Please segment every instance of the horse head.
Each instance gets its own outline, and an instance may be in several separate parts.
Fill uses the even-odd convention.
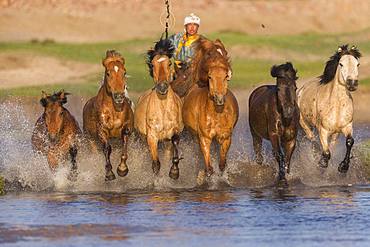
[[[160,99],[166,98],[168,91],[169,86],[173,78],[173,73],[171,67],[171,59],[173,55],[175,49],[170,40],[166,39],[160,39],[155,45],[154,49],[150,49],[147,53],[147,64],[149,68],[150,74],[153,78],[155,84],[155,88],[156,92]]]
[[[69,93],[64,92],[64,90],[59,91],[59,92],[52,95],[46,93],[46,92],[42,91],[42,97],[40,101],[41,104],[44,108],[44,112],[43,117],[44,117],[47,130],[49,139],[52,143],[58,141],[63,128],[65,116],[65,110],[63,106],[67,101],[67,97],[66,97]]]
[[[113,50],[109,50],[106,52],[106,56],[103,60],[102,63],[105,68],[104,82],[104,86],[106,89],[107,94],[111,96],[113,100],[115,109],[120,110],[122,109],[125,97],[125,92],[127,85],[125,62],[124,58],[117,52]]]
[[[227,93],[228,89],[228,82],[231,78],[231,69],[227,52],[222,42],[218,39],[214,42],[201,38],[198,42],[196,49],[196,56],[194,60],[195,65],[194,66],[195,81],[199,84],[199,82],[203,84],[208,84],[209,90],[209,95],[214,102],[216,107],[222,107],[225,102],[225,97]]]
[[[298,78],[296,75],[297,71],[293,67],[293,65],[289,62],[279,65],[274,65],[271,69],[271,76],[277,78],[277,90],[278,108],[281,109],[284,118],[291,119],[293,116],[296,106],[296,97],[297,99],[296,92],[297,87],[296,85],[296,81]]]
[[[359,61],[361,54],[357,48],[353,45],[349,50],[348,45],[344,45],[339,47],[335,54],[327,61],[324,71],[323,75],[320,76],[320,83],[323,84],[329,83],[331,81],[336,78],[339,84],[345,86],[346,89],[350,91],[355,91],[358,86],[358,77],[359,71],[358,69],[360,64]]]

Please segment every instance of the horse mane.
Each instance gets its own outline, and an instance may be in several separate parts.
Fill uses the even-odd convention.
[[[63,89],[58,92],[54,92],[53,95],[48,95],[43,91],[43,95],[44,94],[47,96],[41,98],[40,102],[43,107],[46,107],[48,101],[51,102],[55,103],[56,102],[60,102],[63,106],[63,104],[67,103],[67,95],[70,95],[70,93],[64,92],[64,90]],[[64,93],[64,97],[62,98],[60,98],[63,93]]]
[[[319,75],[320,80],[320,84],[326,84],[333,80],[335,76],[337,68],[337,67],[342,56],[347,55],[351,55],[358,59],[362,56],[357,47],[353,46],[349,49],[348,48],[348,44],[339,47],[335,54],[330,57],[330,58],[326,63],[326,65],[323,73],[320,77]]]
[[[230,63],[230,59],[228,56],[228,54],[221,41],[218,39],[214,42],[208,39],[203,36],[199,36],[201,37],[194,43],[194,49],[195,55],[192,61],[191,67],[193,79],[193,83],[197,83],[200,87],[208,86],[208,81],[202,81],[202,73],[208,73],[208,71],[204,71],[204,62],[201,61],[204,59],[212,59],[212,61],[217,61],[217,66],[224,66],[227,68],[231,69]],[[209,69],[205,68],[207,70]]]
[[[153,58],[157,55],[164,55],[168,57],[170,60],[173,56],[175,51],[175,48],[171,41],[169,39],[165,39],[161,38],[160,40],[156,42],[154,48],[148,50],[146,56],[146,63],[148,66],[151,78],[152,76],[153,78],[153,66],[152,62]]]
[[[108,64],[112,62],[116,62],[116,61],[123,64],[124,66],[125,62],[125,61],[122,55],[118,52],[114,50],[107,50],[106,52],[106,56],[103,60],[102,62],[105,67],[107,67]]]

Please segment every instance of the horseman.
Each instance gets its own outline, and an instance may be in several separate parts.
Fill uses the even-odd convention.
[[[185,17],[184,22],[184,31],[173,35],[169,37],[172,43],[175,47],[175,53],[174,57],[175,61],[175,70],[178,71],[182,66],[186,65],[190,65],[192,59],[194,55],[194,52],[192,44],[199,39],[200,35],[199,36],[198,31],[200,24],[200,18],[192,13],[190,15]]]

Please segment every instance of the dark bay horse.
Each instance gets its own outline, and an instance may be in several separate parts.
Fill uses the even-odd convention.
[[[32,145],[34,150],[38,151],[47,156],[49,166],[54,171],[58,166],[58,161],[66,159],[69,155],[72,164],[71,169],[70,178],[75,179],[77,175],[77,165],[76,160],[78,139],[81,133],[78,123],[68,110],[62,106],[67,102],[67,93],[62,90],[52,95],[42,92],[42,97],[40,101],[41,104],[44,108],[44,112],[38,119],[35,125],[32,136]]]
[[[182,102],[179,96],[175,93],[170,85],[172,80],[171,63],[170,59],[173,56],[174,48],[170,40],[166,39],[160,39],[155,45],[154,49],[149,50],[147,54],[147,64],[155,85],[154,88],[147,91],[139,98],[135,112],[135,127],[139,133],[145,136],[147,140],[152,158],[152,168],[154,173],[158,175],[160,168],[160,162],[158,156],[158,141],[171,140],[173,145],[172,164],[169,175],[173,179],[178,179],[179,175],[179,157],[178,153],[179,135],[183,129],[182,112]]]
[[[222,173],[225,169],[226,165],[226,158],[231,142],[232,133],[238,119],[239,113],[238,103],[234,95],[228,88],[228,81],[231,76],[231,69],[227,53],[221,41],[217,40],[213,42],[204,38],[200,38],[196,43],[195,49],[196,55],[193,60],[192,65],[193,86],[189,93],[185,96],[182,114],[185,126],[197,135],[202,153],[203,153],[206,169],[207,177],[214,173],[210,158],[210,149],[212,140],[216,139],[220,146],[220,157],[219,168]]]
[[[296,79],[297,81],[296,72],[291,63],[287,62],[286,64],[271,67],[271,76],[276,78],[276,85],[266,85],[259,87],[253,91],[249,98],[249,123],[253,141],[253,145],[256,156],[256,162],[262,165],[263,159],[261,151],[262,147],[262,139],[270,140],[273,149],[273,153],[279,165],[279,179],[285,179],[285,169],[288,174],[290,171],[290,160],[296,144],[296,140],[299,123],[299,109],[296,100]]]
[[[105,166],[106,174],[105,179],[108,181],[115,179],[110,160],[110,156],[112,148],[109,142],[110,138],[121,138],[122,144],[122,150],[121,161],[117,168],[117,174],[120,176],[126,176],[128,172],[126,161],[128,157],[127,152],[128,137],[132,130],[133,126],[133,111],[128,100],[125,95],[126,83],[126,77],[125,60],[119,53],[113,50],[108,50],[105,57],[102,62],[105,69],[104,82],[96,96],[87,101],[83,110],[83,129],[85,134],[93,140],[98,142],[102,146],[106,162]]]

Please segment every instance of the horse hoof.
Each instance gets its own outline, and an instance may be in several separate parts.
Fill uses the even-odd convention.
[[[129,170],[127,166],[125,164],[122,169],[120,164],[117,168],[117,174],[121,177],[123,177],[127,175]]]
[[[212,167],[208,169],[206,169],[206,176],[208,177],[213,176],[211,175],[215,172],[214,171]]]
[[[67,178],[68,180],[72,182],[76,182],[77,180],[78,174],[77,170],[71,170]]]
[[[319,162],[319,166],[322,168],[327,168],[328,166],[328,161],[324,160],[326,159],[321,158]]]
[[[341,173],[346,173],[348,171],[349,167],[349,162],[344,162],[344,161],[340,163],[338,167],[338,171]]]
[[[158,161],[153,161],[152,164],[152,169],[154,174],[157,175],[158,175],[158,174],[160,170],[160,162]]]
[[[105,181],[111,181],[115,179],[116,179],[116,178],[113,172],[111,171],[113,170],[111,170],[107,172],[105,177]]]
[[[169,177],[172,179],[177,180],[179,177],[179,168],[176,166],[172,166],[169,173]]]

